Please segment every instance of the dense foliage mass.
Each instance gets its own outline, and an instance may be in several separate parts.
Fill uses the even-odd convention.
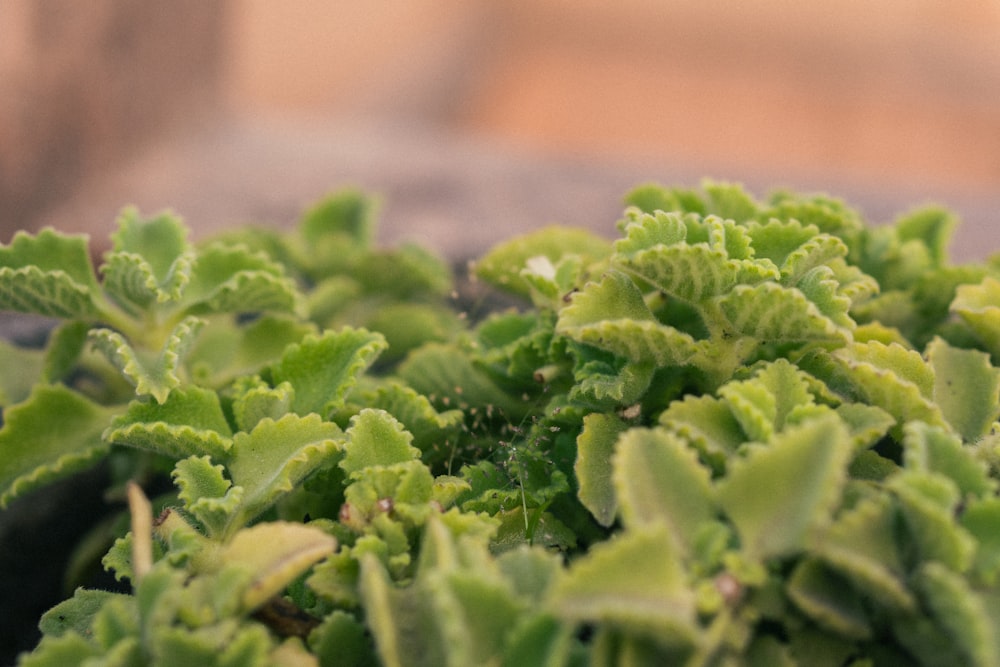
[[[421,249],[373,247],[373,204],[359,193],[341,192],[307,212],[294,232],[246,228],[197,245],[171,214],[147,218],[127,209],[96,273],[84,238],[46,230],[0,247],[0,308],[59,318],[42,351],[1,345],[0,504],[111,456],[117,492],[128,496],[130,520],[102,559],[132,594],[82,589],[41,618],[44,638],[22,667],[65,665],[714,665],[1000,665],[1000,261],[953,266],[945,249],[956,220],[944,209],[922,209],[874,227],[838,199],[781,192],[759,202],[737,186],[707,182],[700,191],[644,186],[632,192],[615,242],[577,229],[553,227],[502,243],[473,265],[478,280],[523,299],[522,305],[484,316],[457,310],[449,267]],[[141,488],[167,475],[175,490],[150,502]]]

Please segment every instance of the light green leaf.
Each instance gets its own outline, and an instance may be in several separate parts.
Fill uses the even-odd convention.
[[[912,211],[897,219],[894,224],[900,240],[904,242],[918,241],[922,246],[926,248],[935,267],[944,266],[948,260],[948,247],[952,233],[958,222],[954,214],[945,209],[931,206]]]
[[[931,612],[932,616],[967,660],[965,664],[986,667],[998,664],[997,646],[995,637],[996,629],[993,625],[982,598],[972,590],[964,578],[939,562],[928,562],[921,567],[915,578],[915,582]]]
[[[640,364],[625,362],[618,358],[603,358],[598,354],[592,354],[582,346],[575,351],[580,358],[574,373],[576,383],[570,391],[570,400],[582,403],[592,407],[602,407],[629,406],[638,401],[650,386],[655,370],[651,364]]]
[[[141,396],[152,395],[158,402],[163,403],[171,391],[182,384],[178,372],[181,366],[181,360],[198,335],[205,322],[197,318],[188,317],[176,325],[169,335],[163,347],[155,358],[151,358],[136,349],[118,332],[103,328],[90,331],[89,340],[136,388],[136,392]]]
[[[626,423],[613,414],[593,413],[584,417],[583,430],[577,439],[577,457],[574,468],[579,487],[578,498],[600,524],[607,527],[614,522],[617,511],[617,501],[612,480],[612,472],[611,459],[618,436],[629,428]]]
[[[820,561],[813,559],[805,559],[798,564],[787,581],[787,593],[796,606],[821,627],[828,629],[841,636],[861,640],[871,638],[872,629],[860,598],[851,587],[834,572],[829,571]]]
[[[947,477],[954,482],[963,498],[970,496],[986,497],[995,493],[996,481],[990,478],[987,464],[975,457],[971,449],[964,447],[961,440],[951,433],[939,427],[933,427],[921,422],[909,422],[904,427],[903,447],[905,468],[912,470],[938,473]]]
[[[236,567],[251,574],[248,585],[241,595],[244,611],[251,611],[282,591],[310,567],[335,551],[337,543],[335,539],[317,528],[301,524],[281,521],[270,521],[239,530],[219,551],[219,561],[225,568]]]
[[[718,307],[737,333],[760,340],[774,342],[822,341],[847,342],[847,335],[843,329],[822,313],[818,306],[797,288],[786,288],[776,283],[768,282],[753,286],[738,285],[717,300]]]
[[[684,242],[687,237],[687,228],[684,215],[676,209],[662,209],[654,210],[630,208],[626,211],[624,219],[619,222],[619,226],[625,237],[615,241],[613,245],[614,253],[622,255],[631,255],[637,252],[659,246],[669,246]]]
[[[232,403],[232,411],[239,431],[250,431],[263,419],[268,418],[276,420],[290,412],[294,399],[294,390],[289,382],[284,382],[272,388],[256,375],[238,379],[234,386],[235,394]]]
[[[195,387],[172,391],[163,404],[147,401],[137,400],[130,403],[127,411],[113,421],[103,436],[108,443],[139,448],[180,459],[193,455],[208,455],[216,460],[224,461],[232,445],[231,430],[215,392]]]
[[[616,254],[614,264],[628,273],[648,282],[665,293],[684,302],[695,304],[709,298],[729,292],[747,268],[742,262],[728,259],[723,249],[711,247],[706,243],[685,243],[668,246],[660,245],[628,255]],[[760,280],[768,277],[766,273],[761,273]]]
[[[193,249],[187,241],[188,230],[179,219],[168,213],[145,219],[141,218],[137,209],[131,207],[123,210],[118,219],[119,228],[111,237],[113,244],[112,250],[106,254],[101,270],[104,278],[103,287],[110,296],[133,315],[137,315],[152,304],[160,304],[179,301],[190,276],[194,255]]]
[[[985,350],[991,354],[994,360],[1000,359],[1000,280],[987,276],[978,284],[959,285],[956,290],[956,295],[951,305],[951,310],[959,315],[971,329],[984,346]]]
[[[61,385],[38,385],[25,401],[6,408],[3,414],[3,426],[0,430],[0,508],[5,507],[13,499],[31,490],[89,467],[106,455],[108,447],[100,436],[108,421],[121,409],[117,407],[102,407]]]
[[[43,369],[46,364],[46,353],[41,350],[19,347],[0,339],[0,369],[4,369],[0,375],[0,408],[21,402],[27,398],[31,390],[42,378]]]
[[[240,514],[230,521],[229,528],[254,518],[321,466],[328,465],[338,458],[343,447],[343,434],[336,424],[324,421],[314,413],[303,417],[289,413],[279,420],[263,419],[250,433],[240,432],[233,437],[230,462],[228,466],[233,484],[245,488]]]
[[[953,519],[960,500],[959,490],[951,479],[939,474],[910,470],[904,470],[888,479],[887,486],[896,496],[910,538],[911,548],[915,557],[920,561],[937,561],[957,572],[964,572],[969,568],[974,558],[976,545],[972,536]]]
[[[687,395],[683,399],[672,402],[659,418],[660,424],[682,437],[711,459],[714,467],[716,461],[722,462],[743,443],[748,439],[739,422],[734,416],[729,404],[724,400],[706,395],[699,396]]]
[[[60,637],[70,633],[74,633],[84,636],[90,635],[94,618],[109,601],[116,599],[130,599],[127,595],[100,590],[77,588],[72,597],[56,605],[43,614],[39,623],[39,628],[45,636]]]
[[[515,238],[494,247],[474,264],[474,272],[480,278],[501,289],[527,297],[531,292],[531,285],[521,274],[522,269],[527,267],[529,259],[544,256],[555,266],[564,255],[578,255],[584,266],[603,260],[610,254],[611,246],[610,242],[583,229],[553,225]]]
[[[718,500],[736,527],[744,550],[753,557],[763,558],[790,554],[804,547],[809,537],[829,523],[846,479],[847,465],[853,450],[848,432],[840,420],[831,415],[788,428],[774,437],[769,445],[753,448],[745,460],[732,461],[728,475],[718,485]]]
[[[966,350],[953,347],[940,338],[936,338],[927,346],[926,355],[934,374],[933,400],[940,408],[945,419],[965,441],[973,442],[988,434],[991,426],[1000,416],[1000,370],[992,366],[987,354],[973,350]]]
[[[758,215],[759,206],[752,196],[747,192],[742,184],[715,181],[707,179],[702,182],[701,187],[707,196],[709,205],[709,211],[723,218],[731,219],[740,222],[751,220]]]
[[[209,456],[193,456],[176,463],[172,476],[179,489],[178,497],[184,502],[187,510],[205,525],[210,535],[215,536],[221,534],[229,517],[235,513],[243,498],[243,487],[232,488],[231,482],[224,477],[224,468],[220,465],[213,465]]]
[[[303,213],[299,226],[299,231],[307,244],[314,245],[329,237],[347,237],[360,248],[368,248],[371,244],[375,230],[377,203],[375,199],[356,189],[348,188],[335,193],[316,203]]]
[[[896,538],[898,515],[890,499],[884,495],[860,502],[837,517],[834,523],[815,537],[813,544],[819,556],[829,566],[854,583],[855,587],[891,609],[915,611],[916,603],[906,584],[906,574]]]
[[[627,528],[648,525],[666,525],[677,550],[684,557],[691,552],[699,527],[716,515],[709,470],[698,462],[695,451],[675,435],[662,429],[636,429],[628,431],[618,438],[613,461],[614,491],[623,521]]]
[[[18,663],[18,667],[63,667],[80,663],[91,658],[97,658],[101,656],[100,648],[77,633],[69,633],[65,635],[55,638],[44,637],[34,651],[20,659]]]
[[[100,313],[96,301],[99,289],[87,249],[88,236],[82,235],[66,235],[46,227],[35,236],[22,231],[17,232],[9,245],[0,245],[0,310],[9,310],[65,318],[94,318]]]
[[[398,463],[403,463],[420,458],[421,451],[411,445],[412,436],[397,419],[383,410],[365,409],[353,418],[346,434],[345,455],[338,465],[350,475],[371,466],[388,466]]]
[[[272,369],[272,380],[276,386],[287,381],[294,389],[293,410],[301,416],[314,413],[324,416],[343,406],[347,394],[356,383],[358,378],[374,361],[387,345],[382,334],[346,327],[338,331],[327,331],[319,336],[308,336],[301,343],[289,346],[278,363]]]
[[[580,292],[574,294],[570,305],[560,311],[557,331],[577,341],[601,348],[635,363],[654,364],[659,367],[671,365],[682,365],[690,361],[702,347],[691,335],[658,322],[644,302],[642,295],[631,279],[618,271],[610,271],[597,283],[590,283]]]
[[[213,244],[200,250],[197,256],[185,294],[186,311],[192,314],[261,312],[266,311],[295,312],[301,307],[301,297],[292,279],[285,275],[283,267],[262,253],[253,253],[243,246],[227,246],[220,244]]]
[[[426,396],[409,387],[397,382],[391,382],[380,386],[373,392],[366,396],[367,402],[374,407],[384,410],[401,422],[406,430],[413,435],[412,444],[423,452],[424,460],[436,460],[450,454],[465,416],[462,411],[456,409],[437,411]]]
[[[624,532],[616,539],[594,545],[588,554],[573,562],[567,573],[554,584],[548,606],[559,618],[574,622],[604,623],[628,633],[635,633],[652,638],[667,646],[689,646],[697,641],[697,626],[694,594],[687,584],[684,570],[672,539],[664,526],[647,526]]]
[[[972,571],[978,580],[991,587],[995,585],[1000,574],[1000,498],[991,497],[970,500],[959,520],[962,527],[970,533],[976,541],[976,551]]]

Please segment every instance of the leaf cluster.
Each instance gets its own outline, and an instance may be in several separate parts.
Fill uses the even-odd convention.
[[[992,665],[1000,662],[1000,421],[1000,262],[954,266],[947,257],[952,214],[930,207],[876,227],[838,199],[779,192],[760,202],[738,186],[707,181],[699,191],[647,185],[630,192],[616,241],[567,227],[550,227],[500,244],[473,265],[477,279],[524,300],[472,324],[447,308],[451,273],[423,250],[374,248],[373,203],[354,191],[341,192],[311,209],[291,232],[247,228],[195,246],[175,217],[124,214],[100,270],[91,271],[84,240],[47,230],[0,247],[0,306],[62,319],[44,351],[0,348],[9,365],[34,379],[3,378],[4,424],[0,434],[0,490],[3,502],[115,454],[135,455],[124,475],[140,483],[149,469],[166,471],[174,487],[157,519],[137,484],[128,483],[129,529],[110,544],[103,565],[128,584],[131,594],[82,589],[42,618],[43,640],[20,664],[391,665],[537,664],[822,665]]]

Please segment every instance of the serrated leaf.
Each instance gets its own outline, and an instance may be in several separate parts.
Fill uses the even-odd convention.
[[[294,389],[294,399],[292,409],[301,417],[313,412],[325,417],[343,405],[347,394],[356,383],[358,378],[387,346],[382,334],[346,327],[338,331],[327,331],[318,336],[308,336],[300,343],[289,346],[281,358],[272,368],[272,379],[275,385],[287,381]]]
[[[796,606],[821,627],[826,628],[841,636],[861,640],[871,638],[872,628],[860,598],[836,573],[829,571],[819,560],[807,559],[800,562],[790,576],[787,583],[787,593]]]
[[[656,246],[627,255],[615,255],[615,265],[623,270],[648,282],[668,295],[688,303],[696,304],[708,298],[729,292],[749,266],[740,261],[728,259],[723,249],[712,247],[705,243],[689,244],[686,242],[670,246]],[[766,272],[762,270],[759,280],[768,277]]]
[[[991,425],[1000,415],[1000,370],[992,366],[987,354],[974,350],[966,350],[953,347],[940,338],[936,338],[927,346],[926,355],[934,374],[933,399],[941,410],[945,419],[965,441],[973,442],[989,433]]]
[[[454,409],[438,412],[428,398],[411,388],[397,382],[391,382],[381,386],[370,396],[369,401],[372,406],[384,410],[402,423],[404,427],[413,437],[412,444],[422,452],[425,460],[435,460],[449,452],[457,437],[465,415],[461,410]]]
[[[556,265],[564,255],[577,255],[585,266],[603,259],[610,254],[611,246],[610,242],[584,229],[553,225],[518,237],[495,246],[474,264],[474,272],[480,278],[501,289],[526,297],[531,295],[531,285],[521,274],[529,259],[543,256]]]
[[[747,437],[726,401],[709,395],[697,396],[689,395],[680,400],[672,402],[659,418],[659,423],[692,444],[700,451],[711,458],[724,460],[742,444],[747,441]]]
[[[929,562],[924,564],[916,574],[916,584],[936,621],[967,660],[965,664],[986,667],[998,664],[997,646],[995,636],[996,631],[982,598],[971,588],[963,577],[937,562]]]
[[[956,485],[963,498],[968,496],[985,497],[992,495],[996,487],[996,482],[990,478],[988,469],[985,463],[974,456],[971,449],[964,447],[960,438],[941,428],[930,426],[922,422],[909,422],[904,427],[903,447],[905,468],[913,470],[938,473],[947,477]]]
[[[968,569],[974,556],[975,542],[971,535],[954,520],[954,515],[960,499],[958,488],[951,479],[939,474],[909,470],[904,470],[888,480],[887,485],[896,497],[909,534],[914,555],[921,561],[935,560],[958,572],[963,572]]]
[[[318,415],[312,414],[303,417],[289,413],[279,420],[264,419],[249,433],[241,432],[234,436],[228,467],[233,485],[244,487],[244,495],[239,516],[232,518],[230,528],[242,521],[248,521],[266,509],[318,468],[330,464],[338,458],[343,447],[343,434],[335,423],[323,421]]]
[[[236,511],[243,498],[243,487],[232,488],[232,484],[224,475],[224,468],[220,465],[213,465],[210,456],[193,456],[176,463],[172,476],[179,490],[178,497],[185,505],[187,510],[206,526],[210,535],[218,535],[223,531],[228,517]]]
[[[957,313],[968,325],[994,360],[1000,359],[1000,280],[987,276],[978,284],[959,285],[956,289],[956,295],[951,305],[951,311]]]
[[[137,209],[131,207],[122,211],[118,219],[119,228],[111,237],[113,244],[112,250],[106,254],[101,270],[104,278],[103,287],[110,296],[133,315],[137,315],[152,304],[160,304],[179,301],[190,276],[194,256],[193,249],[187,241],[188,230],[179,219],[167,212],[148,219],[141,218]]]
[[[43,614],[39,623],[39,628],[45,636],[60,637],[72,632],[86,637],[91,634],[91,626],[94,618],[109,601],[116,599],[129,599],[127,595],[100,590],[77,588],[72,597],[56,605]]]
[[[643,208],[644,213],[637,209],[626,210],[625,218],[618,223],[624,237],[614,242],[613,249],[616,254],[629,255],[661,245],[668,246],[684,242],[687,237],[687,227],[684,216],[676,209],[653,209]]]
[[[575,386],[571,389],[569,397],[571,401],[579,402],[595,407],[629,406],[638,401],[650,386],[655,369],[651,364],[640,364],[627,362],[615,357],[607,358],[599,354],[593,354],[582,346],[576,352],[579,359],[574,372]]]
[[[580,501],[591,513],[600,524],[606,527],[614,522],[618,505],[612,480],[612,468],[611,461],[615,443],[620,435],[628,429],[628,425],[615,415],[602,413],[591,413],[584,418],[583,430],[577,439],[577,457],[574,468],[579,489],[577,494]]]
[[[869,500],[864,500],[844,512],[812,543],[818,554],[829,566],[854,583],[857,588],[891,609],[914,610],[917,604],[906,584],[906,575],[896,538],[897,513],[890,500],[883,495]]]
[[[256,376],[239,379],[234,387],[235,393],[232,404],[233,415],[239,431],[250,431],[263,419],[268,418],[277,420],[289,412],[294,401],[294,390],[289,382],[284,382],[272,388]]]
[[[648,526],[623,532],[617,539],[594,545],[588,554],[573,562],[567,573],[554,584],[548,605],[559,618],[575,622],[604,623],[630,633],[636,633],[650,637],[667,646],[687,646],[696,642],[697,630],[694,595],[686,582],[686,576],[672,539],[664,526]]]
[[[158,402],[163,403],[171,391],[180,386],[181,382],[178,372],[181,366],[181,361],[187,350],[193,343],[205,322],[197,318],[189,317],[178,323],[170,333],[162,348],[155,357],[148,356],[133,347],[120,333],[107,329],[95,329],[90,332],[89,340],[136,388],[136,393],[141,396],[152,395]]]
[[[208,455],[219,461],[225,460],[232,445],[231,430],[223,412],[216,392],[195,387],[172,391],[163,404],[137,400],[132,402],[125,413],[115,419],[103,435],[108,443],[139,448],[180,459],[193,455]]]
[[[96,302],[99,288],[87,250],[88,237],[84,235],[66,235],[46,227],[35,236],[22,231],[17,232],[9,245],[0,245],[0,310],[10,310],[63,318],[94,318],[100,313]]]
[[[262,253],[254,253],[241,246],[230,247],[219,244],[214,244],[199,250],[185,294],[186,311],[191,314],[260,312],[265,311],[294,312],[300,307],[301,297],[292,279],[285,275],[283,267],[270,259]]]
[[[403,425],[391,415],[383,410],[365,409],[351,419],[351,424],[346,433],[345,455],[338,465],[350,475],[371,466],[386,466],[411,461],[420,457],[421,451],[411,445],[412,435],[404,429]]]
[[[683,556],[690,554],[699,526],[714,517],[715,508],[709,470],[698,462],[694,450],[676,436],[664,430],[632,429],[618,438],[613,461],[614,491],[622,518],[627,528],[649,525],[661,525],[667,527],[676,549]]]
[[[629,277],[620,272],[610,271],[597,283],[590,283],[573,296],[571,304],[560,311],[556,330],[577,341],[601,348],[635,363],[661,366],[686,364],[702,348],[691,335],[658,322],[644,301],[641,293]]]
[[[760,340],[774,342],[823,341],[844,342],[848,339],[843,329],[820,311],[819,307],[797,288],[787,288],[775,283],[770,282],[752,286],[738,285],[716,301],[721,312],[738,334]]]
[[[634,206],[647,213],[653,213],[658,210],[668,212],[673,211],[697,213],[701,215],[707,215],[707,209],[700,193],[694,190],[674,187],[669,188],[653,183],[646,183],[631,190],[624,198],[626,204]]]
[[[743,549],[752,556],[762,558],[789,554],[804,547],[809,536],[830,522],[846,479],[847,465],[853,451],[849,435],[839,419],[830,415],[788,428],[773,438],[770,444],[752,449],[745,460],[731,461],[728,475],[717,485],[718,501],[737,529]]]
[[[61,385],[40,385],[35,387],[27,399],[4,410],[3,426],[0,430],[0,508],[6,507],[9,502],[33,489],[89,467],[106,455],[109,447],[100,436],[108,422],[121,408],[116,407],[102,407]]]

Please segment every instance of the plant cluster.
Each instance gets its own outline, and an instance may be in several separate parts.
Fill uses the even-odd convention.
[[[735,185],[706,182],[700,191],[644,186],[632,191],[615,242],[576,228],[551,227],[502,243],[473,264],[475,278],[524,301],[478,320],[455,312],[449,267],[422,250],[373,247],[374,207],[359,193],[343,192],[317,205],[292,232],[247,228],[195,245],[177,218],[125,212],[96,273],[84,238],[51,231],[18,235],[0,250],[0,308],[59,318],[42,351],[1,345],[0,504],[110,457],[118,492],[128,498],[129,520],[102,559],[130,593],[82,589],[42,617],[43,640],[19,662],[24,667],[55,665],[704,665],[1000,665],[1000,261],[953,266],[946,250],[956,219],[945,210],[928,207],[875,227],[838,199],[779,192],[760,202]],[[172,480],[172,491],[149,500],[142,488],[159,477]]]

